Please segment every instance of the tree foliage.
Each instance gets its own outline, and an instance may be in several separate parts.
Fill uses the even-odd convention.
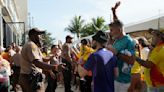
[[[80,34],[83,29],[84,25],[84,20],[80,17],[82,16],[75,16],[71,21],[70,26],[69,24],[67,28],[65,28],[65,30],[77,35],[77,38],[80,38]]]
[[[68,27],[64,30],[66,30],[72,33],[77,35],[78,39],[80,37],[85,37],[91,35],[92,35],[98,31],[101,30],[103,31],[108,30],[108,26],[106,25],[105,24],[105,19],[102,17],[93,18],[91,19],[92,21],[88,23],[84,23],[86,22],[82,19],[81,20],[81,16],[75,16],[71,21],[70,25],[68,25]]]
[[[83,37],[87,36],[92,35],[98,31],[100,30],[105,31],[109,28],[107,27],[109,26],[105,25],[105,21],[103,17],[99,17],[95,18],[92,18],[92,22],[85,25],[84,28],[83,32],[81,32],[82,37]]]
[[[46,31],[46,32],[43,38],[43,46],[48,47],[50,47],[54,44],[55,38],[51,37],[52,34]]]

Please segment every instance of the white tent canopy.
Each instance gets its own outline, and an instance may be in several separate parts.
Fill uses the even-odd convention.
[[[158,29],[158,26],[160,26],[160,28],[164,28],[164,14],[163,16],[150,18],[145,20],[139,21],[141,22],[134,23],[128,24],[130,25],[125,25],[125,28],[124,29],[126,33],[138,31],[142,30],[146,30],[150,28],[157,29]]]

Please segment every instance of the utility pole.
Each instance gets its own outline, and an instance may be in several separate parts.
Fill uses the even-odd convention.
[[[160,30],[160,8],[158,12],[159,12],[159,14],[158,17],[159,15],[158,22],[158,30]]]
[[[31,20],[32,23],[31,24],[33,29],[34,25],[34,17],[32,17],[32,22]]]
[[[31,15],[32,14],[28,13],[28,24],[30,30],[31,28]]]

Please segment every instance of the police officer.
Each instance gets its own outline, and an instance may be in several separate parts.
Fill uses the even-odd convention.
[[[71,84],[72,72],[71,74],[72,68],[72,62],[73,64],[72,60],[73,62],[71,54],[72,55],[73,54],[73,50],[71,46],[73,37],[72,37],[69,35],[66,36],[66,41],[63,45],[62,48],[62,52],[61,56],[62,58],[62,62],[66,64],[66,66],[64,67],[68,68],[63,71],[64,84],[65,88],[65,92],[73,92],[71,89]]]
[[[28,37],[29,35],[29,41],[23,46],[21,54],[22,58],[22,60],[20,64],[21,68],[19,82],[20,86],[21,84],[22,90],[24,92],[45,92],[45,89],[43,81],[41,81],[39,86],[41,87],[39,87],[34,89],[31,85],[32,85],[31,75],[32,71],[35,71],[41,74],[42,74],[42,69],[47,70],[55,70],[59,69],[59,66],[57,65],[49,65],[43,62],[43,60],[46,60],[42,58],[42,54],[40,50],[41,46],[41,38],[40,40],[41,36],[39,36],[45,33],[45,31],[41,31],[36,28],[32,28],[34,29],[29,30]],[[61,70],[61,65],[60,68]]]

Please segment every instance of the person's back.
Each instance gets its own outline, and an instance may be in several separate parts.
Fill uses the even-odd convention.
[[[11,63],[12,61],[14,65],[20,67],[20,63],[22,59],[22,58],[20,53],[18,53],[14,54],[11,58]]]
[[[99,50],[92,54],[91,55],[88,60],[92,60],[92,64],[91,65],[87,64],[84,65],[85,69],[90,70],[89,68],[91,68],[92,72],[93,72],[94,88],[94,92],[114,92],[114,69],[117,65],[116,60],[116,58],[111,51],[109,51],[103,48],[104,49],[99,49]]]

